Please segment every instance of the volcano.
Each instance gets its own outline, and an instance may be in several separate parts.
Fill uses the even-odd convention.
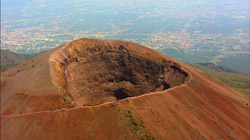
[[[191,67],[174,59],[138,44],[126,41],[97,39],[83,39],[75,40],[42,53],[37,56],[22,63],[1,73],[1,140],[45,140],[53,140],[57,139],[64,140],[74,140],[78,139],[91,140],[130,140],[134,139],[157,140],[164,140],[168,139],[173,140],[191,139],[208,140],[220,139],[245,140],[249,139],[250,128],[248,100],[242,95],[237,93],[226,85]]]

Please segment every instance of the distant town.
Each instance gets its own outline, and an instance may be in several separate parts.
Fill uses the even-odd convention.
[[[126,40],[138,43],[166,54],[179,60],[187,62],[206,62],[219,63],[224,61],[224,59],[235,56],[249,55],[249,7],[242,1],[230,1],[234,6],[218,1],[215,3],[208,3],[205,1],[179,1],[151,2],[144,0],[145,4],[149,8],[143,7],[137,2],[126,3],[119,1],[115,1],[111,3],[103,2],[98,3],[94,2],[84,3],[78,3],[78,1],[68,2],[67,7],[48,1],[34,1],[28,5],[33,5],[31,8],[26,5],[10,5],[2,8],[3,12],[1,24],[1,49],[7,49],[19,53],[31,54],[44,51],[55,47],[75,39],[84,38],[100,38]]]

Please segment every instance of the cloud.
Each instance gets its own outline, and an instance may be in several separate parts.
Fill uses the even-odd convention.
[[[36,2],[45,2],[47,0],[33,0]]]

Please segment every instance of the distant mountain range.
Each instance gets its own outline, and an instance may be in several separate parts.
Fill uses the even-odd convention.
[[[11,67],[15,66],[31,58],[32,58],[38,54],[27,55],[25,54],[20,54],[13,52],[12,52],[8,50],[0,50],[1,58],[1,71],[4,71]]]
[[[4,71],[11,67],[15,66],[25,61],[38,55],[39,54],[30,54],[32,55],[22,54],[17,53],[7,50],[0,50],[1,54],[1,71]],[[224,72],[239,73],[231,69],[223,67],[224,66],[219,66],[212,63],[195,63],[198,65],[211,69],[215,71],[222,72]],[[192,64],[194,63],[190,63],[188,64]]]
[[[212,63],[197,63],[197,64],[208,68],[219,72],[225,72],[238,73],[236,72],[235,71],[228,68],[222,67],[224,66],[219,66]]]

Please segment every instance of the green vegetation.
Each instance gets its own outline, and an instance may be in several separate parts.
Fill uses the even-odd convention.
[[[127,122],[127,125],[130,129],[136,136],[138,139],[143,140],[155,140],[155,139],[149,132],[145,130],[145,126],[143,121],[139,119],[134,117],[133,112],[129,110],[124,110],[122,116],[122,120],[126,120],[124,121]]]
[[[115,109],[119,109],[117,110],[120,111],[120,106],[119,108],[118,104],[113,103],[112,105],[111,103],[111,108],[115,110]]]
[[[206,73],[210,76],[215,78],[221,81],[234,89],[239,92],[244,94],[248,96],[250,96],[250,76],[242,74],[229,72],[217,71],[215,70],[202,65],[189,63],[189,65],[202,71]]]
[[[131,130],[136,132],[142,128],[145,128],[143,123],[138,124],[135,120],[133,116],[133,115],[132,111],[128,110],[126,110],[125,112],[124,110],[124,115],[126,118],[126,120],[127,118],[129,122],[129,126]]]
[[[116,109],[121,113],[120,120],[120,124],[125,125],[127,126],[136,137],[137,139],[144,140],[155,140],[155,138],[146,130],[144,122],[140,119],[135,117],[132,111],[128,110],[125,110],[121,109],[118,103],[112,103],[110,107],[115,110]],[[130,103],[132,102],[130,101],[129,101]]]

